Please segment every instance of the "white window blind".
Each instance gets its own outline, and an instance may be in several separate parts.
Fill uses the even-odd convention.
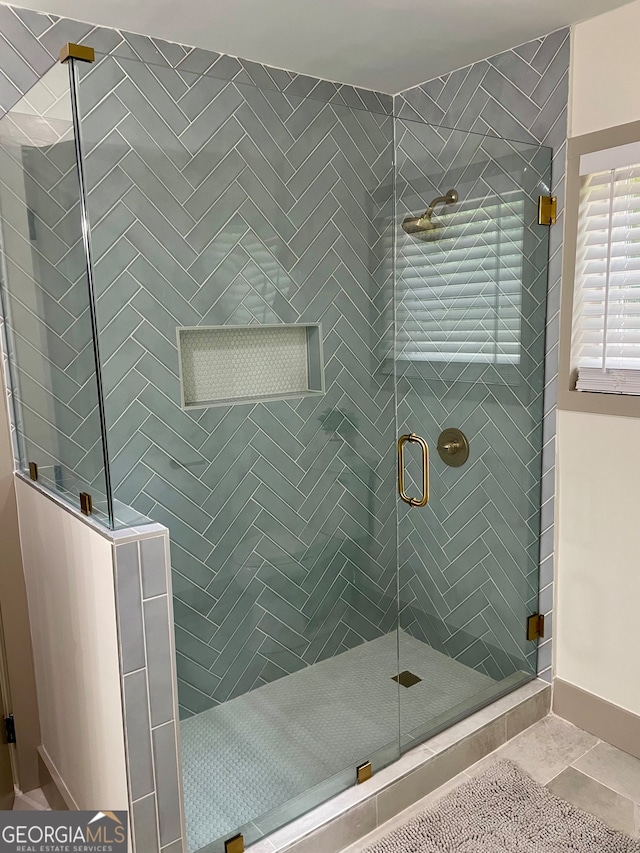
[[[525,201],[522,192],[504,194],[504,198],[467,199],[453,214],[441,208],[435,214],[441,227],[436,240],[425,242],[410,237],[403,241],[399,254],[399,301],[397,309],[397,359],[411,361],[519,364],[521,343],[524,212]]]
[[[640,394],[640,143],[585,155],[581,159],[582,184],[579,213],[574,312],[573,361],[578,367],[577,390],[612,393]]]

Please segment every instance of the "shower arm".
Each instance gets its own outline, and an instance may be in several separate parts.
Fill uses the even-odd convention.
[[[440,204],[455,204],[458,200],[458,192],[455,190],[449,190],[444,196],[440,196],[431,201],[427,209],[420,219],[426,219],[430,221],[436,206]]]

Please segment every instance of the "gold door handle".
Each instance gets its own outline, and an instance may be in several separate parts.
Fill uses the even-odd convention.
[[[401,499],[413,507],[423,507],[428,503],[429,497],[429,454],[428,447],[424,439],[414,433],[402,435],[398,441],[398,488]],[[411,498],[405,493],[404,472],[405,468],[404,461],[404,446],[406,442],[419,443],[422,453],[423,477],[423,493],[421,498]]]

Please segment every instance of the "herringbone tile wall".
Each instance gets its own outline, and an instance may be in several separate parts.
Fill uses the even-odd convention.
[[[116,497],[169,527],[172,545],[180,698],[184,713],[194,713],[395,628],[394,418],[392,377],[382,370],[381,341],[388,336],[392,313],[389,257],[392,173],[391,117],[113,55],[82,68],[80,94],[113,480]],[[322,398],[181,410],[176,339],[177,326],[322,323],[326,392]]]
[[[399,394],[400,422],[429,432],[432,444],[440,427],[469,421],[473,452],[481,465],[475,465],[447,493],[447,507],[452,516],[414,530],[416,516],[410,514],[401,524],[400,538],[404,564],[415,565],[416,594],[424,596],[423,612],[446,613],[450,605],[439,600],[444,591],[459,609],[459,626],[470,617],[468,632],[473,639],[486,633],[485,617],[491,614],[489,630],[502,634],[506,649],[515,645],[509,642],[509,625],[492,614],[491,598],[498,593],[511,601],[500,613],[519,614],[511,626],[511,634],[524,614],[528,594],[516,593],[512,582],[519,562],[528,579],[522,590],[529,590],[533,580],[535,546],[531,537],[535,522],[535,501],[530,493],[520,507],[511,488],[514,471],[524,486],[533,480],[540,451],[542,468],[539,608],[546,616],[546,636],[538,651],[538,674],[551,680],[553,576],[553,541],[557,359],[567,121],[569,50],[569,30],[562,30],[401,93],[395,98],[394,113],[406,121],[407,135],[414,119],[461,131],[472,131],[526,143],[546,145],[552,149],[551,192],[558,197],[559,217],[550,234],[545,346],[532,381],[535,388],[544,380],[542,437],[522,403],[507,409],[496,400],[496,387],[479,384],[461,394],[462,385],[432,383],[417,379],[402,382]],[[471,571],[463,585],[467,598],[448,586],[437,591],[428,573],[442,559],[440,545],[455,556],[465,544],[472,559]],[[455,144],[446,145],[451,138],[445,130],[437,131],[427,159],[422,155],[423,172],[433,173],[432,154],[446,168],[454,164]],[[483,564],[495,583],[479,590],[470,590],[474,573],[483,577]],[[489,513],[467,500],[475,492],[488,493],[491,509]],[[425,554],[430,543],[437,551],[424,570],[415,554]],[[486,563],[486,547],[501,559]],[[483,648],[480,643],[470,647],[469,660]],[[454,183],[446,180],[437,189],[444,192]],[[452,469],[441,473],[453,484]],[[458,166],[470,159],[463,151]],[[506,455],[500,458],[500,449],[509,444]],[[400,220],[408,211],[398,210]],[[485,463],[489,479],[483,477]]]
[[[86,348],[90,326],[86,310],[86,285],[77,212],[77,183],[74,164],[64,155],[62,146],[56,146],[56,163],[38,155],[22,164],[30,169],[50,168],[49,185],[27,179],[34,202],[45,210],[44,220],[34,221],[36,238],[27,247],[32,258],[26,267],[10,269],[16,284],[12,298],[18,297],[17,311],[28,342],[13,340],[22,349],[20,362],[29,366],[25,376],[13,376],[24,398],[22,431],[34,439],[21,449],[15,444],[16,461],[20,455],[39,459],[40,479],[69,496],[76,503],[79,490],[92,490],[96,509],[104,509],[104,480],[95,406],[96,389],[91,377],[92,354]],[[70,105],[61,98],[60,84],[66,81],[68,71],[57,62],[60,49],[66,42],[89,43],[98,51],[111,52],[126,59],[141,59],[186,72],[204,72],[220,79],[261,86],[303,97],[310,94],[336,104],[390,114],[392,97],[271,68],[261,64],[107,28],[0,4],[0,117],[17,104],[28,91],[34,96],[26,111],[46,115],[51,135],[63,119],[69,137]],[[55,290],[55,299],[50,299],[38,284],[44,275]],[[135,523],[139,519],[122,505],[118,509],[123,523]],[[7,363],[3,365],[10,395],[12,383]],[[26,212],[26,199],[18,199],[18,208]],[[11,247],[16,258],[24,248]]]

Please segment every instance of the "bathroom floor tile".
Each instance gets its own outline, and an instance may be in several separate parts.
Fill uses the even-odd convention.
[[[34,810],[50,810],[50,806],[42,790],[38,788],[25,793],[18,793],[15,798],[13,810],[29,811]]]
[[[640,803],[640,760],[607,743],[600,742],[579,759],[573,763],[574,767],[581,772],[636,803]]]
[[[596,816],[610,827],[634,836],[637,830],[635,816],[635,804],[630,800],[622,796],[604,785],[585,775],[573,767],[569,767],[551,781],[546,787],[555,795],[571,803],[575,806]]]
[[[515,762],[534,779],[542,784],[549,782],[598,743],[598,739],[574,726],[570,723],[554,715],[549,715],[470,768],[466,771],[473,776],[485,769],[489,764],[498,760],[509,759]]]

